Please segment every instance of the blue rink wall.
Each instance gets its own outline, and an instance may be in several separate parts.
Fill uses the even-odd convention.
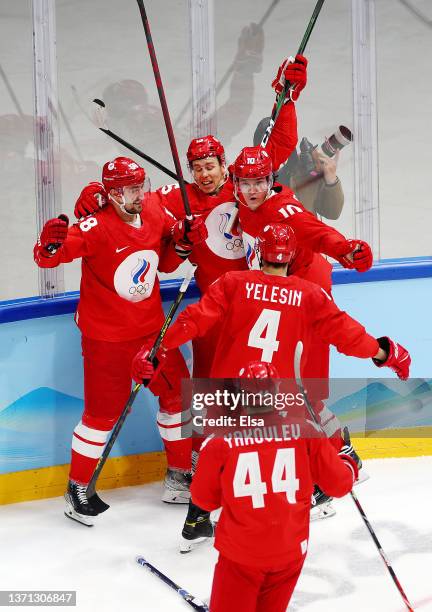
[[[46,300],[31,298],[0,303],[0,350],[1,354],[0,419],[0,475],[69,464],[72,431],[80,419],[83,408],[83,379],[80,340],[80,334],[72,318],[78,298],[77,292],[61,298]],[[372,335],[388,335],[408,348],[412,357],[412,376],[429,380],[432,376],[430,357],[432,353],[432,333],[430,323],[432,296],[432,257],[400,261],[396,260],[379,262],[371,271],[362,275],[336,267],[334,271],[334,297],[337,304],[351,315],[361,321]],[[111,453],[112,458],[162,451],[162,447],[155,421],[157,404],[152,394],[143,388]],[[334,351],[331,358],[331,374],[333,378],[350,378],[363,379],[392,376],[389,370],[377,370],[370,361],[345,357]],[[179,281],[164,281],[162,285],[164,307],[168,308],[178,289]],[[197,299],[199,290],[192,284],[182,307]],[[191,353],[187,346],[183,353],[191,366]],[[410,426],[427,425],[427,422],[413,421]],[[338,411],[338,417],[343,416],[343,409]]]

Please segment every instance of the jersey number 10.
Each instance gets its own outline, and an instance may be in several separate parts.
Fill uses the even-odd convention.
[[[252,499],[252,504],[253,508],[261,508],[265,507],[264,495],[268,493],[268,488],[267,483],[262,480],[258,451],[239,454],[233,481],[233,491],[235,497],[241,497],[250,496]],[[280,493],[285,492],[288,502],[292,504],[296,503],[296,493],[299,488],[299,480],[296,476],[295,463],[295,448],[283,448],[277,450],[273,467],[271,479],[271,484],[273,493]]]

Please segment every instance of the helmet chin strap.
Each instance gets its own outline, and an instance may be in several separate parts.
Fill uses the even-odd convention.
[[[121,204],[116,201],[114,197],[110,194],[108,194],[109,199],[110,199],[119,207],[122,212],[128,215],[133,218],[137,217],[136,216],[136,213],[132,213],[126,210],[125,208],[126,202],[123,193],[120,195],[122,202]]]

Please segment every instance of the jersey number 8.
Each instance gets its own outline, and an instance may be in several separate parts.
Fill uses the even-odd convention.
[[[91,216],[82,221],[79,225],[81,231],[85,232],[89,231],[92,227],[96,226],[98,223],[96,218],[92,216]]]

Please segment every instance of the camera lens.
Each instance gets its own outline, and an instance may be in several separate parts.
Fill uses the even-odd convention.
[[[322,152],[329,157],[333,157],[338,149],[340,150],[352,142],[353,138],[352,132],[345,126],[340,125],[336,132],[329,137],[321,146]]]

